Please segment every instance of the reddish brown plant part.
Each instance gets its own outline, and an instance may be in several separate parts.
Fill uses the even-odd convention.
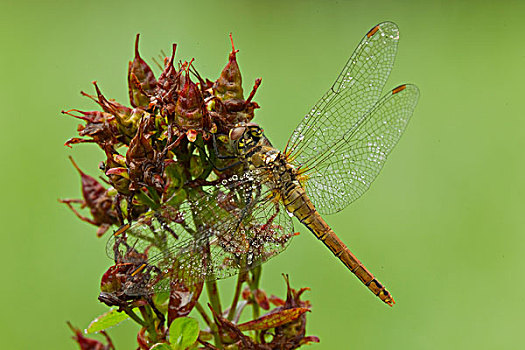
[[[232,322],[216,313],[210,305],[208,305],[213,315],[214,320],[218,328],[218,331],[221,336],[222,340],[225,344],[228,344],[228,348],[234,348],[251,350],[252,349],[264,349],[259,346],[252,338],[246,335]],[[205,349],[217,349],[207,342],[201,341]]]
[[[287,287],[287,296],[286,300],[274,297],[270,298],[276,301],[277,307],[266,314],[251,321],[239,324],[229,320],[218,314],[212,309],[213,316],[223,343],[227,349],[256,349],[260,350],[281,349],[295,349],[312,342],[320,342],[316,336],[306,336],[306,314],[310,309],[310,302],[300,300],[302,294],[309,288],[304,288],[297,291],[289,286],[288,277],[285,276]],[[260,306],[269,304],[269,300],[263,290],[257,289],[252,293],[249,289],[245,289],[242,294],[243,298],[250,303],[256,303]],[[244,332],[256,331],[259,337],[255,339],[248,336]],[[208,349],[215,349],[201,338],[200,342]]]
[[[138,350],[150,350],[154,345],[159,343],[163,343],[167,344],[166,335],[165,330],[162,334],[162,335],[161,339],[157,339],[153,340],[147,335],[147,329],[144,327],[142,327],[137,334],[137,338]]]
[[[115,209],[114,210],[113,198],[108,195],[107,191],[97,180],[83,172],[74,161],[71,156],[70,159],[74,166],[78,171],[81,177],[81,183],[83,199],[60,199],[59,201],[67,205],[75,214],[80,219],[93,225],[98,226],[97,235],[99,238],[108,230],[111,225],[119,223]],[[88,207],[92,216],[91,218],[81,215],[72,204],[79,204],[81,209],[82,208]]]
[[[131,182],[129,189],[134,192],[144,186],[153,186],[159,193],[163,193],[164,184],[163,177],[163,162],[157,160],[157,152],[153,147],[151,138],[146,136],[145,131],[147,130],[148,118],[143,118],[139,126],[136,136],[131,141],[126,156],[126,162],[128,169],[129,178]]]
[[[83,335],[81,330],[72,326],[72,324],[68,321],[67,323],[69,327],[75,334],[72,338],[79,344],[81,350],[115,350],[115,348],[110,337],[109,337],[105,331],[100,332],[105,338],[107,342],[107,345],[97,340],[88,338]]]
[[[149,66],[140,56],[138,48],[139,38],[139,34],[137,34],[135,44],[135,55],[134,60],[129,63],[128,75],[128,79],[130,103],[134,107],[141,107],[145,108],[149,106],[150,100],[155,94],[157,85],[157,81],[152,70]]]
[[[168,308],[168,325],[170,325],[173,320],[177,318],[187,316],[194,308],[199,298],[203,288],[203,282],[189,284],[176,279],[170,282],[170,294]]]
[[[270,306],[268,298],[264,290],[260,289],[256,289],[254,293],[255,300],[260,307],[265,310],[269,310]]]
[[[292,321],[279,326],[275,328],[272,341],[269,343],[272,345],[272,349],[294,349],[311,342],[319,343],[319,338],[314,336],[306,336],[306,315],[303,311],[297,318]],[[301,300],[301,297],[304,292],[309,290],[309,288],[302,288],[298,291],[290,287],[288,276],[284,276],[287,287],[287,298],[283,305],[272,310],[271,313],[280,313],[291,312],[288,310],[309,310],[311,306],[309,301],[305,301]],[[267,332],[263,331],[260,338],[263,339]]]
[[[106,154],[106,161],[101,164],[101,168],[104,172],[112,186],[117,190],[119,194],[124,195],[130,195],[131,193],[129,188],[130,184],[130,179],[128,171],[126,164],[126,158],[118,153],[111,147],[105,147],[104,150]]]
[[[90,111],[86,112],[75,109],[72,109],[68,111],[62,111],[62,113],[85,121],[87,125],[79,125],[77,129],[81,137],[91,137],[87,139],[83,138],[71,138],[64,144],[70,148],[72,144],[85,143],[91,143],[104,144],[108,142],[108,140],[117,140],[113,137],[118,133],[113,115],[105,112],[95,111]]]
[[[142,116],[145,112],[140,109],[132,109],[121,104],[113,100],[107,100],[100,90],[96,82],[93,82],[97,95],[96,97],[81,91],[81,95],[88,97],[98,104],[105,112],[114,116],[117,131],[114,134],[112,139],[103,140],[103,144],[117,145],[120,144],[129,144],[129,140],[134,136],[139,122]],[[99,144],[102,149],[102,144]]]
[[[158,319],[158,328],[163,330],[164,316],[157,308],[153,301],[153,297],[155,292],[155,286],[163,277],[162,273],[156,268],[146,263],[148,257],[147,250],[142,253],[127,244],[125,237],[119,237],[115,238],[115,242],[113,247],[115,259],[115,265],[111,266],[103,275],[101,281],[101,292],[98,298],[99,300],[109,306],[117,306],[119,311],[123,311],[129,314],[132,313],[131,309],[135,307],[144,308],[147,304],[154,312]],[[125,231],[130,225],[125,225],[116,232]]]
[[[180,92],[175,108],[175,124],[180,131],[186,133],[195,135],[192,139],[188,138],[191,143],[195,140],[197,132],[202,132],[203,129],[209,127],[210,122],[209,121],[208,112],[205,108],[204,101],[201,91],[195,82],[192,82],[187,71],[185,78],[185,82],[183,88]]]
[[[229,61],[219,77],[213,86],[213,91],[215,98],[211,114],[212,121],[219,126],[219,132],[224,132],[239,123],[248,123],[254,118],[254,109],[259,108],[258,104],[251,101],[262,80],[258,78],[248,100],[244,100],[242,84],[242,79],[236,56],[237,51],[234,47],[232,37],[230,33],[232,44],[232,51],[229,56]]]
[[[242,292],[241,296],[245,300],[250,303],[255,303],[265,310],[269,310],[270,306],[270,301],[267,296],[265,291],[259,288],[253,291],[249,288],[251,287],[246,287]]]
[[[164,63],[165,65],[164,69],[158,79],[155,103],[160,110],[161,115],[170,123],[174,122],[175,118],[175,108],[178,97],[178,92],[182,89],[181,82],[181,75],[182,71],[177,72],[174,66],[174,60],[176,49],[176,44],[173,45],[171,58],[166,58]]]

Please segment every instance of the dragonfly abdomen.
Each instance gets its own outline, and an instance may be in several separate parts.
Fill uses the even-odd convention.
[[[317,211],[302,187],[295,185],[289,185],[284,188],[283,193],[283,202],[287,210],[295,216],[302,223],[320,240],[327,246],[330,250],[351,272],[377,296],[384,302],[391,306],[395,303],[391,295],[386,289],[337,236]]]

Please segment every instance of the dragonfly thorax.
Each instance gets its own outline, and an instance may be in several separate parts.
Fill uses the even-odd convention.
[[[287,160],[286,156],[278,150],[270,146],[260,145],[254,149],[245,160],[248,166],[253,170],[262,170],[265,177],[270,180],[274,189],[279,189],[285,186],[301,186],[298,180],[297,173],[297,169],[291,164]]]

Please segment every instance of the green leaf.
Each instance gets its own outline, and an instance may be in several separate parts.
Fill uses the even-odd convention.
[[[141,191],[136,193],[136,196],[140,203],[146,205],[154,210],[158,208],[159,208],[159,204],[157,203],[152,199],[143,191],[141,189]]]
[[[175,319],[171,324],[169,328],[170,342],[171,346],[173,350],[182,350],[186,349],[196,342],[199,334],[199,326],[198,321],[192,318],[186,317],[181,317]]]
[[[130,317],[124,312],[119,312],[115,309],[110,309],[109,311],[101,315],[92,321],[86,330],[86,334],[90,334],[102,331],[116,325]]]
[[[149,349],[152,350],[171,350],[171,348],[168,344],[164,343],[158,343]]]
[[[181,190],[178,190],[172,194],[171,195],[167,203],[168,204],[176,208],[186,199],[187,195],[186,191],[183,189],[179,189]]]
[[[190,159],[190,174],[194,177],[196,178],[200,176],[204,170],[203,167],[203,163],[201,157],[200,157],[196,155],[192,155]]]

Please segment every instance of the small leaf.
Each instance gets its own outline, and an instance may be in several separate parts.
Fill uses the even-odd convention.
[[[255,320],[238,325],[238,329],[242,331],[257,330],[264,330],[274,328],[293,321],[309,310],[310,309],[304,308],[299,307],[295,308],[287,309],[283,310],[263,316]]]
[[[129,318],[127,314],[123,312],[119,312],[115,309],[109,309],[111,310],[101,315],[91,322],[87,329],[86,328],[86,333],[89,334],[96,333],[114,326],[125,320]]]
[[[164,343],[158,343],[149,349],[152,350],[171,350],[171,348],[168,344]]]
[[[185,317],[181,317],[174,320],[171,324],[169,328],[170,342],[172,349],[177,350],[183,350],[189,347],[194,344],[198,337],[199,333],[199,328],[198,321],[192,318]]]
[[[199,177],[203,172],[204,170],[203,166],[204,166],[201,159],[198,155],[193,155],[190,159],[190,168],[189,170],[191,175],[195,178]]]

